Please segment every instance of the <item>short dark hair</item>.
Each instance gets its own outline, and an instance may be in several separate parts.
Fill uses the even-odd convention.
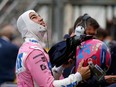
[[[86,20],[87,27],[89,25],[93,27],[94,29],[98,29],[99,28],[99,24],[98,23],[94,18],[91,17]],[[82,22],[83,18],[83,16],[79,16],[76,20],[74,24],[74,31],[76,27],[77,26]]]
[[[97,34],[96,35],[98,39],[102,37],[103,38],[107,38],[105,37],[109,36],[108,31],[105,29],[100,28],[97,30]]]
[[[71,35],[74,31],[73,27],[72,26],[69,30],[68,34]]]

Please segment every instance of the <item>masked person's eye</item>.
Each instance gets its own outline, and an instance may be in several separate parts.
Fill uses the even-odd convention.
[[[33,13],[30,17],[30,19],[34,19],[38,17],[34,14]]]
[[[32,16],[31,19],[36,19],[37,17],[36,16]]]

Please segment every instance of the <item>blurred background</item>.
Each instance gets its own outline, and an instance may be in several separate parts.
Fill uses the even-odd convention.
[[[88,14],[95,19],[96,19],[102,29],[107,30],[113,41],[116,40],[116,0],[0,0],[0,85],[5,82],[14,81],[14,79],[16,83],[15,77],[15,71],[14,71],[17,53],[19,48],[22,44],[23,42],[23,38],[22,40],[21,36],[17,30],[17,28],[16,23],[18,18],[21,14],[27,10],[32,9],[34,9],[43,19],[46,23],[48,27],[48,32],[49,45],[50,47],[54,44],[64,39],[64,35],[69,33],[69,29],[73,27],[74,25],[75,20],[80,16],[81,16],[86,13]],[[111,52],[113,56],[112,61],[113,61],[111,66],[113,66],[112,71],[114,68],[115,74],[116,72],[115,68],[116,56],[116,42],[114,43],[113,43]],[[11,86],[7,86],[3,84],[3,86],[0,86],[0,87],[17,87],[16,84],[13,86],[15,84],[11,84]],[[102,34],[102,32],[98,34],[100,34],[104,36],[105,33],[103,32]],[[6,80],[6,75],[9,78],[7,79]],[[10,41],[14,44],[9,43]],[[47,43],[48,45],[48,42],[46,42]],[[15,44],[16,46],[13,45]],[[10,81],[9,79],[10,77]]]
[[[103,29],[107,29],[108,31],[111,35],[114,40],[116,40],[116,4],[116,0],[0,0],[0,24],[1,26],[6,23],[11,23],[16,29],[16,23],[17,19],[21,13],[22,14],[25,11],[29,9],[33,9],[39,13],[47,24],[48,26],[48,30],[49,42],[50,46],[55,43],[62,40],[64,35],[68,33],[69,29],[70,28],[72,27],[77,17],[84,14],[85,13],[89,14],[91,17],[95,18]],[[16,33],[17,38],[14,42],[18,44],[19,46],[22,42],[22,41],[19,33]]]

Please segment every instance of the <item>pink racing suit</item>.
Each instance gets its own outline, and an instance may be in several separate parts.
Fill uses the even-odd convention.
[[[36,40],[31,39],[27,39],[27,41],[25,41],[23,45],[20,47],[19,52],[17,58],[16,65],[16,69],[17,83],[18,87],[67,87],[71,86],[72,87],[76,85],[77,85],[78,82],[82,80],[82,78],[80,74],[79,72],[78,74],[78,72],[69,76],[68,78],[60,80],[55,80],[55,77],[52,76],[57,76],[58,75],[54,75],[54,74],[57,70],[61,72],[61,70],[59,69],[53,69],[53,75],[52,75],[51,70],[51,68],[48,54],[46,52]]]

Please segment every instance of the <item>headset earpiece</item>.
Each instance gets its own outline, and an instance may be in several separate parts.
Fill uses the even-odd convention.
[[[90,18],[91,18],[88,14],[84,14],[82,20],[85,21],[86,21]]]
[[[91,18],[88,14],[84,14],[82,17],[82,19],[80,23],[80,25],[79,23],[75,29],[75,35],[79,36],[86,33],[85,32],[85,31],[87,27],[87,21],[90,17]]]

